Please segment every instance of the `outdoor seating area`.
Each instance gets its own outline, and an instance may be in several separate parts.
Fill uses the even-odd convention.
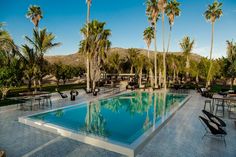
[[[40,108],[44,108],[47,107],[51,108],[52,106],[51,96],[50,93],[46,92],[41,92],[37,91],[39,92],[30,92],[22,93],[18,94],[22,97],[16,99],[20,100],[22,102],[19,104],[17,104],[17,108],[19,108],[21,110],[36,110]]]
[[[132,1],[128,0],[102,1],[95,0],[55,1],[39,1],[31,0],[14,2],[10,0],[1,1],[0,28],[0,157],[153,157],[236,157],[236,50],[235,33],[236,1],[231,0],[184,0],[156,0]]]
[[[208,111],[216,115],[223,117],[225,117],[227,111],[228,118],[236,118],[235,116],[236,114],[236,98],[234,94],[233,96],[231,91],[227,92],[224,92],[223,96],[221,92],[217,93],[210,93],[206,91],[204,91],[205,94],[200,93],[203,97],[207,98],[204,103],[204,109],[205,111],[208,107]],[[209,94],[206,94],[207,93]]]
[[[141,151],[137,156],[139,157],[154,156],[157,154],[171,156],[171,152],[163,148],[167,146],[174,151],[176,156],[190,156],[197,146],[198,150],[194,152],[196,156],[208,155],[217,156],[219,153],[228,157],[234,157],[236,150],[234,146],[236,142],[234,139],[236,136],[234,120],[230,119],[225,116],[223,119],[222,128],[226,129],[227,134],[225,137],[226,146],[224,145],[223,138],[211,138],[211,132],[208,132],[207,136],[202,139],[205,133],[204,128],[198,118],[200,114],[208,120],[215,120],[213,114],[204,114],[202,111],[206,99],[194,91],[190,89],[191,98],[160,131]],[[39,112],[34,110],[32,111],[12,110],[0,114],[0,124],[2,127],[0,137],[0,149],[6,150],[6,156],[20,156],[29,155],[35,157],[40,154],[44,156],[69,156],[73,157],[84,156],[89,156],[94,153],[97,156],[122,156],[119,154],[104,150],[103,149],[91,146],[62,137],[54,134],[21,124],[16,121],[19,116],[21,116]],[[78,91],[82,94],[77,97],[78,103],[90,98],[90,94],[83,94],[82,91]],[[57,105],[60,99],[58,94],[59,99],[52,102],[53,108],[62,107],[64,103]],[[101,92],[99,96],[105,96]],[[48,107],[40,110],[48,110]],[[67,102],[71,102],[68,98]],[[16,132],[12,131],[14,130],[19,130]],[[223,128],[224,124],[227,126]],[[30,140],[24,140],[26,139],[32,139]],[[62,145],[64,149],[61,149]],[[17,147],[19,149],[13,149]],[[178,148],[175,146],[178,145]]]

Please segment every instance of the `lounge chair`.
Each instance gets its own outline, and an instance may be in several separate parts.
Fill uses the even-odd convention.
[[[202,111],[207,118],[212,122],[219,126],[220,127],[226,127],[226,124],[223,120],[209,112],[205,110],[202,110]]]
[[[223,139],[225,146],[226,146],[225,136],[228,134],[220,127],[214,123],[201,116],[199,116],[199,118],[204,127],[206,131],[202,138],[202,139],[207,136],[211,136],[216,137]]]
[[[68,96],[66,94],[59,91],[58,92],[60,95],[62,99],[68,98]]]

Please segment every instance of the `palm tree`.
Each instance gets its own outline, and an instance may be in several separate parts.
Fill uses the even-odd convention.
[[[165,12],[168,17],[169,21],[170,28],[169,35],[167,50],[167,54],[169,51],[170,45],[171,35],[172,29],[174,22],[176,16],[180,16],[180,11],[179,7],[180,3],[175,0],[172,0],[167,4]]]
[[[162,15],[162,32],[163,48],[163,70],[164,70],[163,74],[164,80],[163,79],[164,83],[163,81],[164,87],[165,90],[166,88],[166,59],[165,44],[165,36],[164,23],[164,19],[165,11],[167,3],[167,0],[159,0],[158,3],[158,8]]]
[[[146,43],[148,50],[148,54],[147,55],[149,59],[150,57],[149,52],[151,43],[154,38],[154,31],[153,27],[148,27],[144,30],[143,34],[144,38],[143,38]]]
[[[149,53],[150,47],[152,40],[153,38],[154,40],[154,31],[153,27],[148,27],[144,30],[143,37],[144,35],[144,40],[146,43],[148,50],[148,56],[147,54],[148,58],[149,60],[150,58],[150,57]],[[150,67],[149,72],[149,77],[151,80],[151,86],[153,86],[153,79],[152,75],[153,75],[152,71],[152,67]]]
[[[157,28],[157,20],[158,20],[160,15],[159,14],[158,1],[156,0],[148,0],[146,3],[146,14],[148,18],[149,22],[150,21],[154,28],[154,47],[155,51],[154,58],[154,79],[155,89],[157,86],[157,55],[156,57],[157,49],[157,38],[156,40],[157,36],[156,34]]]
[[[144,54],[138,54],[140,55],[136,58],[135,62],[135,66],[137,70],[137,72],[139,76],[139,86],[141,89],[142,83],[142,74],[144,66],[145,65],[147,70],[148,68],[149,70],[148,66],[149,68],[150,64],[149,60],[147,60],[146,56],[142,55]]]
[[[128,61],[129,63],[130,61],[130,74],[133,74],[134,72],[134,68],[136,60],[139,55],[139,50],[137,49],[131,48],[127,50],[128,52],[128,59],[127,57]]]
[[[181,48],[183,53],[186,58],[186,78],[190,77],[189,76],[190,61],[189,58],[191,53],[193,49],[194,44],[194,40],[191,41],[190,37],[184,37],[181,42],[180,45]]]
[[[212,32],[211,41],[210,58],[210,66],[208,72],[206,87],[208,87],[210,85],[211,77],[210,77],[212,66],[212,55],[213,51],[214,35],[214,26],[216,19],[219,19],[223,14],[222,8],[221,10],[223,4],[218,2],[217,0],[216,0],[212,3],[214,4],[208,5],[208,7],[204,14],[207,21],[211,22],[212,26]]]
[[[86,73],[86,88],[88,92],[90,89],[90,69],[89,58],[89,54],[87,51],[86,56],[86,70],[87,68]],[[90,20],[90,9],[92,1],[93,0],[86,0],[87,6],[87,17],[86,21],[87,25],[89,24]],[[90,27],[87,27],[87,31],[86,38],[88,38],[89,34],[89,30],[88,28]]]
[[[6,31],[3,27],[6,25],[4,23],[0,23],[0,54],[2,58],[4,56],[5,59],[1,61],[7,64],[5,65],[9,65],[10,62],[16,54],[18,50],[17,51],[17,47],[12,39],[12,38],[9,33],[10,32]]]
[[[105,62],[106,56],[111,45],[111,43],[108,38],[110,37],[111,33],[112,32],[108,29],[105,29],[105,23],[103,22],[99,22],[96,20],[94,20],[87,25],[85,25],[81,30],[81,32],[85,37],[87,33],[87,30],[89,30],[89,36],[80,42],[80,51],[87,54],[90,61],[90,75],[92,83],[92,90],[96,89],[95,88],[95,84],[100,78],[100,71],[103,66]]]
[[[38,58],[37,54],[34,50],[34,49],[31,48],[27,45],[22,45],[22,57],[24,65],[24,70],[25,68],[24,73],[25,77],[28,81],[28,89],[31,89],[32,83],[32,81],[36,75],[36,74],[38,71],[38,67],[37,62]]]
[[[227,39],[226,43],[227,41],[227,61],[226,65],[227,69],[226,71],[228,72],[226,72],[229,77],[231,77],[231,89],[232,89],[235,77],[236,77],[236,43],[232,42],[234,41],[228,41]]]
[[[35,5],[31,5],[28,9],[27,14],[26,12],[26,17],[30,19],[34,25],[36,30],[38,30],[38,26],[41,19],[43,18],[41,8],[39,6]]]
[[[53,43],[53,42],[55,39],[55,35],[54,35],[51,33],[47,33],[47,30],[45,29],[38,31],[34,29],[33,34],[33,39],[32,39],[27,36],[25,36],[25,38],[35,49],[35,53],[37,54],[38,60],[37,58],[37,62],[39,69],[39,84],[41,88],[42,83],[43,73],[44,54],[49,50],[57,46],[61,45],[61,43]]]

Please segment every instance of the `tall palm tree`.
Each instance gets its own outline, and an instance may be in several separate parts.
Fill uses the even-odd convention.
[[[156,40],[157,36],[156,34],[157,30],[157,20],[158,20],[160,15],[159,14],[158,1],[156,0],[148,0],[146,3],[146,14],[148,18],[149,22],[150,21],[154,28],[154,47],[155,51],[154,58],[154,79],[155,89],[157,86],[157,38]]]
[[[35,29],[34,28],[33,35],[33,39],[32,39],[27,36],[25,36],[25,39],[35,48],[35,52],[37,56],[38,57],[37,62],[39,69],[38,68],[39,80],[39,84],[41,88],[42,83],[43,73],[44,54],[49,50],[57,46],[61,45],[61,43],[56,43],[52,42],[55,40],[55,35],[51,34],[53,33],[48,33],[46,29],[45,29],[38,31]]]
[[[206,87],[208,87],[210,85],[211,77],[212,61],[213,46],[214,40],[214,25],[216,20],[220,18],[223,14],[222,7],[223,4],[218,2],[217,0],[216,0],[212,3],[214,4],[208,5],[208,7],[204,14],[207,21],[211,22],[212,26],[211,44],[210,55],[210,66],[208,72]]]
[[[151,43],[154,38],[154,31],[153,27],[148,27],[144,30],[143,37],[144,35],[144,40],[146,43],[148,50],[148,56],[147,54],[148,58],[149,59],[150,59],[149,50],[150,52],[150,47]],[[149,72],[149,77],[151,81],[151,86],[153,86],[153,79],[152,74],[153,76],[152,67],[150,67]]]
[[[147,57],[150,58],[150,53],[149,55],[150,47],[151,43],[154,38],[154,31],[153,27],[148,27],[144,30],[143,34],[143,38],[146,43],[148,50],[148,52]]]
[[[186,78],[190,77],[189,76],[190,60],[189,61],[190,57],[189,59],[192,49],[193,51],[194,41],[194,40],[191,41],[190,37],[184,37],[180,43],[180,46],[184,55],[186,58]]]
[[[172,0],[167,4],[165,12],[168,17],[170,27],[169,36],[167,49],[166,53],[167,52],[168,54],[170,46],[171,35],[172,29],[174,22],[176,16],[180,16],[180,7],[179,9],[180,3],[175,0]]]
[[[95,84],[100,78],[100,71],[105,62],[106,56],[111,45],[111,43],[109,40],[110,34],[111,36],[111,32],[109,29],[105,29],[105,24],[104,22],[100,22],[96,20],[94,20],[80,30],[82,31],[81,32],[85,37],[87,33],[87,30],[89,30],[89,36],[80,42],[80,51],[85,53],[89,55],[88,56],[90,61],[90,76],[92,83],[92,90],[96,89],[95,88]]]
[[[86,88],[88,92],[90,89],[90,66],[89,61],[90,63],[89,58],[89,52],[87,52],[86,55]],[[86,21],[87,25],[89,24],[90,20],[90,9],[92,1],[93,0],[86,0],[87,6],[87,17]],[[87,32],[86,36],[88,39],[89,33],[89,27],[87,27]]]
[[[163,74],[163,76],[164,80],[163,78],[164,89],[166,89],[166,59],[165,44],[165,36],[164,23],[165,11],[167,3],[167,0],[159,0],[158,3],[158,8],[162,15],[162,33],[163,49],[163,71],[164,69]]]
[[[40,7],[36,5],[31,5],[28,9],[27,14],[26,12],[26,17],[30,19],[34,25],[36,30],[38,30],[38,26],[40,21],[43,17],[42,12]]]

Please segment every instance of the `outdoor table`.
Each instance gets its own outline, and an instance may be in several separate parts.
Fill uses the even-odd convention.
[[[218,101],[222,101],[223,109],[223,117],[224,115],[224,109],[226,105],[226,102],[233,102],[231,101],[236,102],[236,97],[228,97],[219,95],[215,95],[212,97],[213,101],[212,103],[213,107],[212,105],[215,116],[216,114],[216,109],[215,104],[216,106],[215,102]]]
[[[35,104],[34,105],[33,101],[38,101],[37,105],[41,106],[39,105],[41,105],[41,99],[42,101],[41,96],[42,95],[46,95],[50,94],[49,92],[41,91],[37,92],[28,92],[20,93],[18,94],[24,97],[24,98],[29,100],[30,102],[30,108],[32,111]]]

